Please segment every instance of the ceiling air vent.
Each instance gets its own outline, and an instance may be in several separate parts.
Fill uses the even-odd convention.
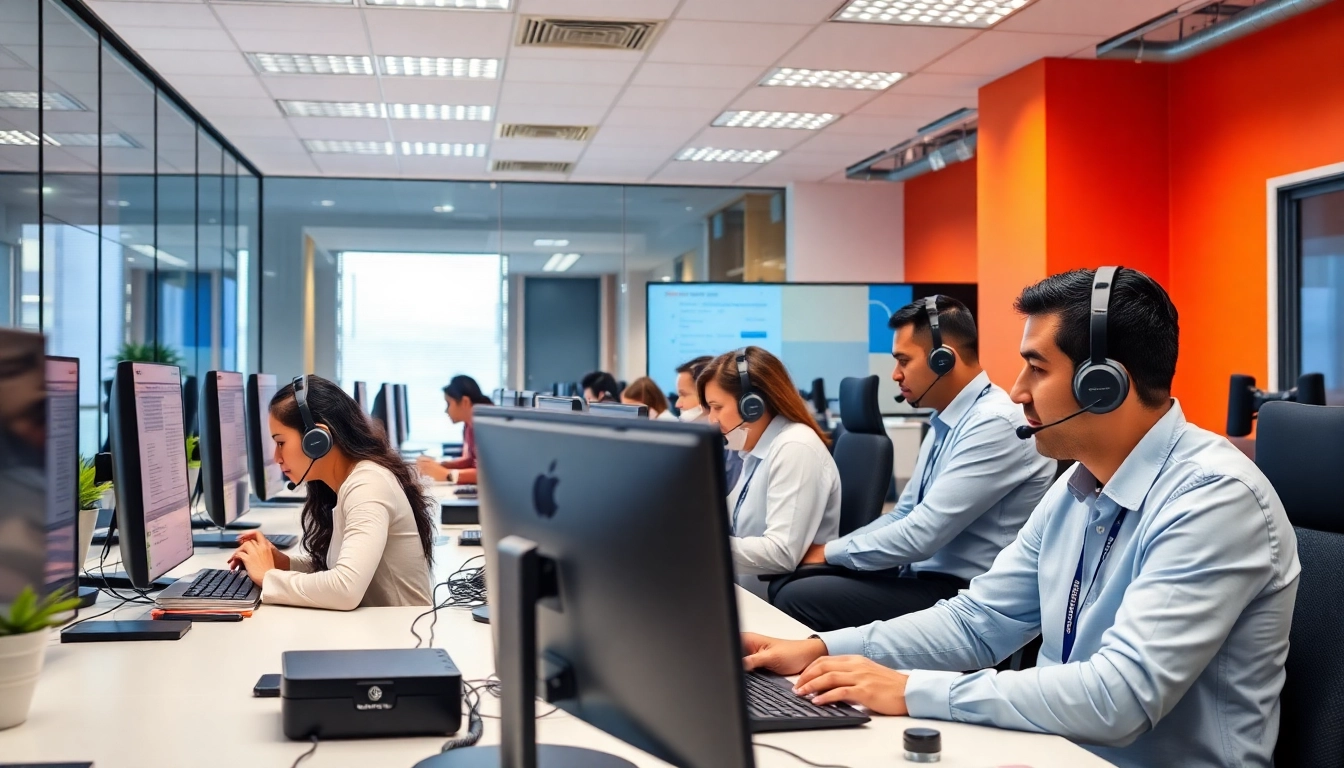
[[[586,141],[593,135],[595,128],[590,126],[518,124],[502,124],[499,129],[499,138],[536,139],[553,139],[571,141]]]
[[[649,21],[579,19],[564,19],[537,17],[525,17],[521,26],[517,44],[526,47],[556,47],[607,50],[642,51],[647,49],[663,22]]]
[[[573,164],[569,162],[495,160],[491,169],[496,172],[554,173],[562,174],[567,173],[572,169]]]

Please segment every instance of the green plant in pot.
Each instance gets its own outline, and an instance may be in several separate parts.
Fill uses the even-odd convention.
[[[97,519],[99,502],[111,487],[111,482],[97,483],[94,463],[82,455],[79,460],[79,476],[78,499],[79,506],[78,521],[78,539],[79,551],[87,557]]]
[[[183,359],[179,352],[167,345],[156,342],[139,343],[133,342],[125,342],[111,358],[115,362],[127,361],[164,363],[181,367]]]
[[[78,600],[70,597],[68,591],[61,590],[40,599],[32,587],[26,587],[14,600],[7,611],[0,611],[0,729],[17,726],[27,719],[49,641],[51,628],[62,622],[63,615],[77,608]]]

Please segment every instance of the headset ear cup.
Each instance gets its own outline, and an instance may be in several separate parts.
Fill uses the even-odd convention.
[[[944,345],[933,350],[929,353],[928,360],[929,366],[933,373],[939,376],[944,376],[950,373],[954,369],[956,361],[955,353],[948,347]]]
[[[759,420],[765,414],[765,401],[760,395],[753,391],[743,394],[739,399],[738,404],[740,417],[747,423],[753,423]]]
[[[312,460],[320,459],[329,453],[332,447],[332,440],[330,435],[324,428],[316,427],[304,433],[301,442],[303,453]]]
[[[1129,378],[1123,366],[1109,358],[1101,364],[1087,363],[1079,367],[1075,375],[1073,385],[1074,395],[1080,407],[1085,407],[1089,413],[1104,414],[1116,410],[1126,400],[1130,386]]]

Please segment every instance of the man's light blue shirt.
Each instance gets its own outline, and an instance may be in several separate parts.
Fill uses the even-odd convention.
[[[936,572],[969,580],[987,571],[998,555],[1015,537],[1052,482],[1057,463],[1036,452],[1034,439],[1018,440],[1014,429],[1027,424],[1020,407],[982,372],[958,393],[946,408],[932,416],[910,483],[906,485],[894,511],[825,546],[827,563],[859,571],[883,570],[913,563],[912,570]]]
[[[1295,535],[1273,488],[1252,462],[1223,438],[1187,423],[1176,401],[1144,437],[1103,490],[1081,465],[1054,485],[1013,544],[961,595],[913,615],[821,635],[831,654],[863,654],[891,668],[912,669],[905,696],[911,715],[1063,735],[1120,767],[1177,766],[1184,768],[1270,766],[1278,734],[1280,694],[1299,572]],[[1066,606],[1081,548],[1084,545],[1082,601],[1071,660],[1060,664]],[[1037,667],[1015,673],[983,669],[1005,658],[1039,632],[1044,636]],[[1130,510],[1093,587],[1088,588],[1111,525],[1121,508]]]

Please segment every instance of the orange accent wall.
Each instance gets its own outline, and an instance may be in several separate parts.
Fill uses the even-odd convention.
[[[977,271],[981,362],[993,381],[1006,388],[1011,387],[1022,365],[1018,352],[1024,323],[1011,307],[1021,288],[1040,279],[1046,271],[1046,138],[1045,61],[1040,61],[981,88],[979,95],[980,112],[977,145]]]
[[[1334,2],[1170,68],[1170,292],[1180,312],[1182,336],[1176,388],[1188,417],[1202,426],[1222,431],[1225,420],[1228,375],[1237,372],[1254,375],[1263,387],[1268,378],[1267,179],[1344,161],[1344,2]]]
[[[909,282],[972,282],[977,271],[976,206],[977,160],[951,164],[940,171],[920,176],[905,183],[904,195],[905,231],[905,280]]]

